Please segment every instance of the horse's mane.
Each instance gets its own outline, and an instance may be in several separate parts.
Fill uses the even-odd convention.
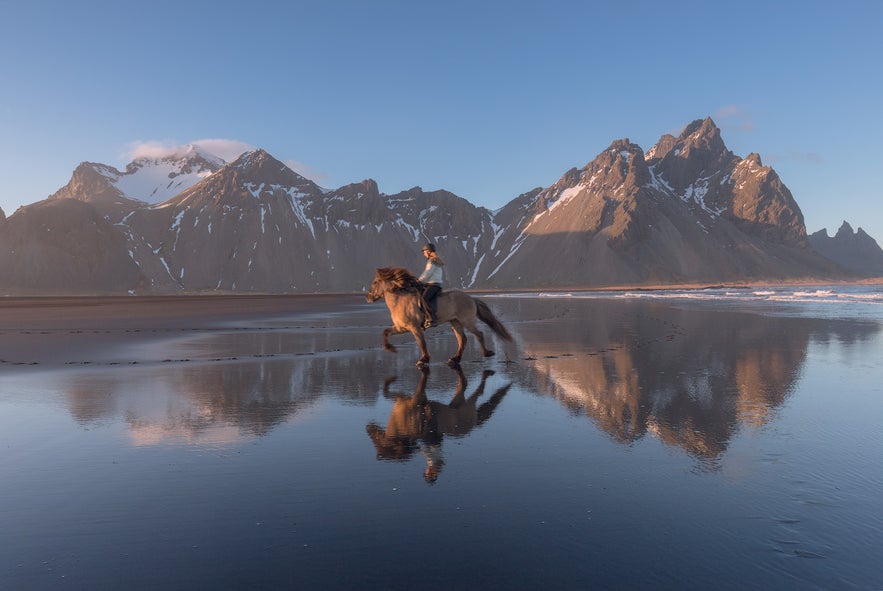
[[[403,267],[388,267],[377,269],[377,277],[382,280],[390,283],[393,289],[398,290],[416,289],[420,287],[421,285],[417,278],[410,271]]]

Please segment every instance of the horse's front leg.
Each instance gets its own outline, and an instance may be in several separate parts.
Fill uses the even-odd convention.
[[[389,343],[389,336],[393,334],[398,334],[402,332],[401,330],[398,330],[394,327],[390,327],[383,330],[382,336],[383,342],[383,346],[384,350],[394,353],[396,353],[396,349],[393,345]]]
[[[410,331],[416,340],[421,353],[421,356],[417,363],[418,367],[423,367],[429,363],[430,359],[423,329],[421,328],[415,328]]]

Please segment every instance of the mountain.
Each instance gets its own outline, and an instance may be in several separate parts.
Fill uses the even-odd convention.
[[[139,207],[142,203],[153,204],[169,199],[220,169],[224,164],[223,160],[204,151],[195,146],[191,145],[159,158],[138,158],[127,165],[125,172],[121,172],[114,167],[98,163],[84,162],[77,167],[67,185],[49,197],[50,200],[65,199],[74,199],[90,203],[102,214],[116,221],[123,215]]]
[[[46,200],[20,208],[9,218],[0,223],[0,284],[6,292],[73,293],[126,292],[139,288],[141,277],[138,269],[128,254],[125,238],[89,204],[72,199],[59,200]]]
[[[627,139],[617,140],[581,169],[571,169],[549,188],[520,196],[502,208],[494,219],[508,221],[481,271],[489,286],[502,288],[533,287],[574,287],[682,283],[843,276],[843,270],[809,249],[801,210],[774,170],[763,165],[757,153],[742,159],[727,150],[712,119],[692,121],[677,138],[665,134],[647,153]]]
[[[135,160],[122,172],[105,164],[81,163],[68,184],[46,200],[21,208],[0,224],[0,291],[63,291],[67,289],[147,293],[234,292],[350,292],[366,289],[376,267],[396,265],[422,270],[421,243],[435,242],[446,264],[446,281],[452,287],[497,288],[554,288],[851,277],[850,272],[810,248],[801,210],[780,177],[754,153],[743,159],[728,151],[712,119],[692,121],[679,136],[664,135],[647,152],[627,139],[616,140],[583,168],[571,168],[550,188],[534,187],[493,213],[445,190],[427,191],[417,187],[388,196],[370,178],[329,191],[298,174],[263,150],[247,152],[229,164],[192,146],[164,158]]]
[[[865,276],[876,277],[883,277],[883,251],[875,240],[860,228],[855,232],[845,220],[838,230],[834,237],[829,237],[826,229],[819,230],[809,236],[810,245],[819,253],[854,272]]]
[[[132,255],[153,289],[196,291],[214,290],[233,291],[289,292],[359,291],[369,283],[375,267],[387,264],[412,265],[420,252],[414,243],[436,241],[445,252],[454,271],[449,278],[455,286],[468,283],[471,264],[489,226],[491,214],[446,191],[425,192],[418,187],[389,197],[380,193],[373,179],[327,191],[291,170],[263,150],[249,152],[173,198],[157,205],[138,209],[123,218],[117,226],[127,238]]]

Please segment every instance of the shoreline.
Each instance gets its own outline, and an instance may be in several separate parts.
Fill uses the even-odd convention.
[[[883,285],[883,277],[868,277],[863,279],[849,280],[839,280],[811,278],[805,279],[728,281],[645,284],[549,286],[551,287],[538,286],[519,288],[449,288],[471,293],[501,293],[587,291],[591,292],[636,291],[700,290],[709,289],[748,289],[762,287],[798,287],[818,285],[846,286],[853,285]],[[365,291],[296,293],[256,292],[247,293],[222,291],[198,291],[196,292],[164,293],[137,293],[133,294],[92,292],[72,293],[54,293],[50,292],[18,293],[11,292],[0,294],[0,311],[5,303],[21,300],[52,299],[63,300],[102,299],[128,301],[133,299],[152,300],[168,300],[202,298],[312,298],[364,296]]]
[[[20,366],[61,367],[78,364],[101,363],[118,360],[123,349],[173,341],[182,337],[197,337],[208,332],[228,330],[236,323],[255,328],[263,322],[370,306],[361,292],[324,294],[268,294],[118,295],[55,295],[7,297],[0,299],[0,369]],[[463,290],[478,297],[511,294],[563,294],[575,291],[602,293],[724,289],[745,290],[779,287],[882,285],[881,279],[858,282],[819,283],[815,281],[690,284],[658,286],[612,286],[586,288]]]

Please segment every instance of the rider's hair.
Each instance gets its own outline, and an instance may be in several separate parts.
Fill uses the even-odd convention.
[[[423,251],[429,253],[429,258],[436,264],[440,266],[444,266],[444,262],[438,255],[435,245],[431,243],[427,243],[423,248]]]

